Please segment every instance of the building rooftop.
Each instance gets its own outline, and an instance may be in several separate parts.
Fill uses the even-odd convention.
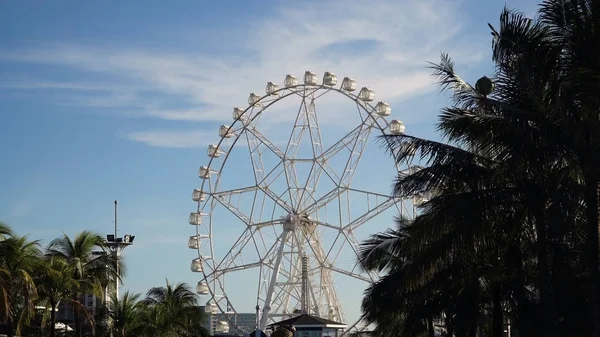
[[[322,327],[343,329],[348,327],[346,324],[337,322],[331,320],[318,317],[306,314],[303,314],[283,321],[272,323],[267,327],[274,328],[280,326],[284,326],[305,327],[307,328],[312,327]]]

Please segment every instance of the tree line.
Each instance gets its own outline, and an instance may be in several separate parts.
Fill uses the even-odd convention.
[[[503,9],[498,27],[491,26],[494,73],[471,84],[459,76],[450,57],[444,54],[431,68],[442,89],[450,93],[452,102],[439,113],[437,127],[442,141],[434,141],[411,135],[385,136],[380,139],[385,148],[399,161],[413,155],[423,163],[423,169],[395,180],[394,191],[398,197],[427,196],[428,201],[420,206],[420,213],[414,220],[398,216],[396,227],[373,236],[362,244],[361,260],[365,269],[382,271],[385,275],[366,291],[362,306],[365,320],[376,325],[375,334],[379,336],[433,336],[437,334],[462,337],[499,336],[600,336],[600,284],[599,209],[600,177],[600,0],[548,0],[541,3],[533,20],[516,10]]]
[[[100,235],[87,231],[82,231],[72,238],[66,235],[52,240],[47,247],[42,248],[40,242],[15,234],[8,225],[0,223],[0,331],[11,337],[15,335],[32,336],[57,336],[57,312],[60,302],[73,312],[73,336],[109,336],[116,337],[135,336],[143,337],[208,336],[203,324],[207,317],[202,307],[198,305],[198,296],[184,283],[174,284],[167,280],[166,285],[150,289],[145,297],[127,292],[119,299],[110,292],[110,285],[124,275],[125,269],[121,259],[117,260]],[[84,302],[84,294],[93,294],[102,300],[108,290],[111,299],[102,303],[97,313],[87,309]]]

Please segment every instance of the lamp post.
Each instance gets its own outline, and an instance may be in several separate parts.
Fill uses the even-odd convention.
[[[135,236],[130,234],[127,234],[122,237],[118,237],[118,224],[117,220],[118,210],[118,203],[116,199],[114,202],[114,234],[107,234],[106,239],[106,244],[109,249],[114,257],[116,262],[116,271],[114,295],[118,298],[119,294],[119,284],[120,280],[119,261],[121,252],[127,247],[133,244]],[[109,292],[107,290],[106,296],[110,298]]]

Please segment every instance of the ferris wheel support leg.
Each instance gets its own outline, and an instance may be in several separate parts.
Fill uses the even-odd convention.
[[[285,229],[281,236],[281,242],[278,250],[276,262],[271,278],[265,301],[261,317],[259,329],[263,331],[266,327],[268,321],[269,315],[271,308],[271,303],[277,280],[279,272],[281,268],[281,261],[283,256],[283,252],[290,230]]]

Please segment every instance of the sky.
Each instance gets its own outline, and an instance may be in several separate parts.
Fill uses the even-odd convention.
[[[195,257],[185,243],[193,233],[186,217],[195,207],[190,198],[192,189],[199,187],[198,166],[207,164],[206,145],[216,141],[218,125],[231,123],[232,107],[245,105],[249,92],[262,92],[267,81],[282,83],[286,73],[300,77],[308,69],[321,76],[325,70],[356,79],[359,85],[374,89],[378,99],[391,103],[394,118],[404,121],[408,134],[438,140],[435,130],[436,114],[448,102],[431,77],[427,62],[438,62],[441,51],[450,54],[463,78],[471,82],[492,72],[488,22],[496,26],[502,6],[517,7],[530,16],[535,13],[536,1],[473,0],[273,1],[100,1],[0,0],[0,195],[0,220],[10,225],[17,233],[41,240],[43,245],[64,232],[71,236],[86,228],[104,234],[113,231],[113,201],[118,198],[120,234],[135,233],[137,242],[125,252],[128,272],[123,288],[142,293],[152,286],[163,285],[165,279],[196,284],[199,275],[189,272],[190,260]],[[392,182],[371,181],[376,169],[369,165],[356,181],[387,193]],[[334,99],[326,122],[331,130],[349,128]],[[347,296],[347,316],[358,317],[362,289],[354,289]],[[278,126],[291,121],[274,114],[263,117],[265,129],[285,130]],[[372,233],[393,223],[391,218],[380,220],[381,227],[368,227]]]

